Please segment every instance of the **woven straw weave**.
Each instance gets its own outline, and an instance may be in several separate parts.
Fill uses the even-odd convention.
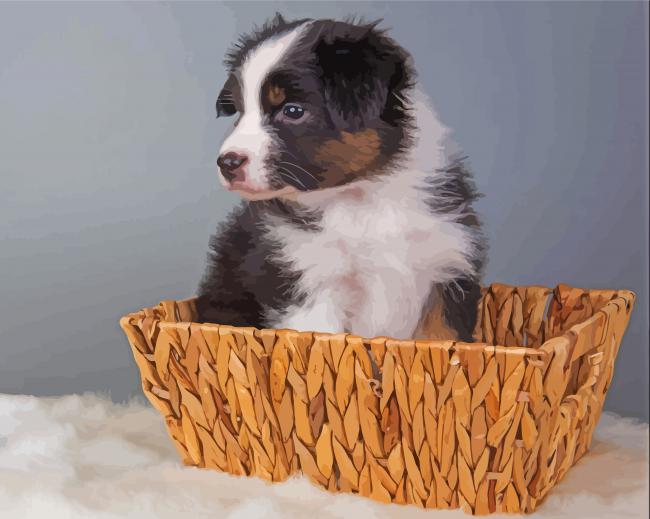
[[[300,472],[330,491],[354,492],[383,502],[408,503],[434,508],[462,508],[470,513],[530,512],[588,449],[613,373],[614,361],[636,297],[631,291],[581,290],[562,285],[553,290],[542,287],[517,287],[495,284],[483,290],[474,344],[445,341],[407,341],[279,330],[263,330],[195,323],[195,300],[165,301],[156,307],[127,315],[120,322],[131,344],[146,396],[165,418],[170,435],[186,464],[278,481]]]

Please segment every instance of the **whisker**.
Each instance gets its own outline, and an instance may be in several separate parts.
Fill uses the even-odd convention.
[[[287,178],[296,182],[302,186],[302,188],[306,190],[308,189],[300,179],[294,174],[290,171],[284,168],[279,168],[278,170],[279,174],[285,178]]]
[[[296,164],[289,162],[285,161],[281,161],[280,164],[284,164],[298,168],[310,177],[315,181],[318,182],[318,179],[311,173],[302,167]]]
[[[284,169],[280,169],[278,170],[280,174],[280,175],[299,184],[302,188],[307,189],[303,182],[294,174],[288,170]]]

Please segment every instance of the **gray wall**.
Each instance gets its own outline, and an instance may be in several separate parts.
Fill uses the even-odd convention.
[[[214,98],[224,78],[220,58],[234,36],[279,9],[289,17],[358,14],[385,19],[396,39],[413,52],[422,80],[447,124],[468,153],[485,197],[480,204],[492,245],[487,281],[555,285],[558,281],[588,287],[624,287],[637,291],[639,301],[622,347],[607,408],[647,419],[648,349],[648,306],[647,33],[647,3],[477,3],[322,4],[318,3],[34,4],[0,4],[0,385],[0,391],[51,394],[87,390],[107,390],[118,401],[139,390],[138,375],[117,322],[120,315],[165,299],[192,295],[202,271],[208,235],[237,200],[217,187],[214,164],[218,143],[228,123],[214,120]]]

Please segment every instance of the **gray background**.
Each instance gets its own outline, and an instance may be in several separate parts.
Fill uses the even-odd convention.
[[[555,285],[558,281],[586,287],[630,288],[638,292],[638,303],[622,347],[607,408],[648,419],[648,250],[647,5],[640,2],[602,3],[343,3],[9,4],[0,5],[0,392],[50,394],[89,390],[107,390],[117,401],[139,392],[139,380],[128,346],[116,322],[122,314],[167,299],[192,295],[202,271],[208,236],[237,200],[218,187],[214,163],[218,143],[229,122],[214,120],[214,98],[224,79],[221,56],[234,37],[279,9],[288,17],[358,14],[383,19],[395,38],[412,51],[423,82],[440,113],[470,157],[480,189],[487,195],[479,204],[492,245],[487,281]]]

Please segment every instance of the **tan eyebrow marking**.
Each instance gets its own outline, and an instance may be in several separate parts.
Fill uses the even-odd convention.
[[[285,100],[286,96],[284,88],[272,84],[268,86],[267,94],[267,98],[271,106],[276,107],[282,104]]]

